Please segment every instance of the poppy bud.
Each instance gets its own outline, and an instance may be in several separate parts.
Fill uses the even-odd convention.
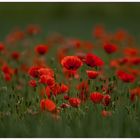
[[[98,92],[93,92],[92,94],[91,92],[90,98],[92,102],[97,104],[102,102],[103,96],[104,95]]]

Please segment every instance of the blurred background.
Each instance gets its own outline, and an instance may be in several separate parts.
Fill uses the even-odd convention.
[[[140,24],[140,3],[84,3],[48,3],[50,2],[42,3],[44,2],[38,3],[20,3],[15,2],[11,3],[0,3],[0,39],[2,40],[5,36],[11,29],[12,27],[17,26],[23,28],[24,28],[29,24],[39,24],[43,28],[45,36],[46,35],[48,35],[53,32],[58,32],[69,37],[77,37],[83,39],[89,39],[92,37],[91,35],[93,27],[98,24],[102,24],[105,25],[106,29],[109,31],[114,31],[118,29],[119,28],[123,28],[125,29],[134,35],[139,38],[140,30],[139,28]]]

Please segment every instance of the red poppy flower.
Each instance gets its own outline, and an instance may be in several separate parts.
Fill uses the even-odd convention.
[[[41,55],[43,55],[47,53],[48,51],[48,46],[43,44],[40,44],[35,47],[35,52]]]
[[[8,74],[12,75],[13,73],[13,69],[6,64],[3,64],[2,69],[2,70],[4,74]]]
[[[129,58],[129,63],[133,65],[139,65],[140,63],[140,57],[131,57],[133,58]]]
[[[45,75],[41,75],[40,78],[39,82],[43,84],[47,84],[49,86],[53,86],[55,83],[55,81],[53,77]]]
[[[70,70],[75,71],[83,65],[82,61],[76,56],[67,56],[63,58],[61,62],[61,65],[68,70]]]
[[[128,47],[124,49],[123,52],[125,55],[134,56],[138,55],[139,54],[139,50],[136,48]]]
[[[16,69],[13,69],[13,72],[16,76],[19,72],[19,69],[18,68],[14,68]]]
[[[50,98],[51,96],[51,90],[48,85],[45,89],[47,97]]]
[[[114,44],[105,44],[104,47],[104,51],[105,49],[106,53],[111,54],[117,51],[118,47]]]
[[[123,65],[127,63],[128,63],[129,59],[125,57],[124,58],[120,58],[118,59],[118,63],[121,65]]]
[[[20,53],[16,51],[14,51],[13,53],[12,51],[11,57],[16,60],[18,60],[20,56]]]
[[[129,74],[121,70],[118,70],[117,73],[118,78],[124,82],[128,82],[126,83],[130,82],[134,82],[135,81],[135,77],[131,74]]]
[[[29,84],[31,87],[36,87],[37,85],[35,80],[31,80],[30,79]]]
[[[136,88],[130,90],[130,99],[133,103],[135,101],[137,96],[139,96],[140,98],[140,87],[136,87]]]
[[[54,112],[56,110],[56,106],[54,102],[52,100],[48,99],[46,99],[45,102],[45,108],[50,112]]]
[[[22,30],[21,32],[19,29],[17,30],[12,33],[16,41],[23,40],[25,36],[25,34]]]
[[[111,116],[113,114],[109,111],[103,110],[101,113],[102,116],[105,117]]]
[[[69,96],[68,95],[64,95],[64,99],[67,100],[69,100]]]
[[[11,81],[12,77],[9,73],[5,73],[4,76],[5,81]]]
[[[18,41],[19,41],[23,40],[25,36],[24,32],[19,29],[16,29],[16,30],[12,32],[9,34],[8,35],[6,38],[6,40],[9,44],[16,43]]]
[[[92,94],[91,92],[90,98],[93,103],[101,103],[103,98],[103,94],[102,94],[98,92],[93,92]]]
[[[69,102],[72,107],[79,107],[81,103],[81,100],[78,98],[71,98],[70,97]]]
[[[99,72],[97,71],[87,70],[86,72],[88,76],[90,79],[94,79],[98,77],[97,76],[99,75]]]
[[[41,31],[40,27],[36,25],[29,25],[27,28],[27,33],[30,35],[36,35],[40,33]]]
[[[87,54],[85,60],[86,58],[85,62],[88,66],[92,67],[99,66],[103,66],[104,65],[104,61],[103,63],[102,59],[95,55],[90,53]]]
[[[117,59],[113,59],[115,60],[110,60],[110,67],[113,68],[119,68],[120,64],[119,66],[119,63]]]
[[[31,67],[30,68],[28,72],[31,77],[36,78],[39,76],[38,70],[41,68],[37,66],[33,66]]]
[[[103,104],[104,106],[108,106],[110,103],[111,99],[110,95],[106,94],[108,95],[104,95],[103,98]]]
[[[131,93],[130,96],[131,103],[132,101],[133,103],[136,99],[136,94],[135,93]]]
[[[135,76],[135,77],[140,75],[140,70],[139,69],[129,68],[127,69],[129,72],[130,73]]]
[[[61,87],[61,93],[67,93],[69,91],[69,87],[67,85],[63,84],[62,83],[60,89]]]
[[[51,89],[52,94],[55,96],[61,93],[61,89],[60,84],[56,83],[54,85],[50,87]]]
[[[39,76],[46,75],[48,75],[52,77],[54,77],[54,73],[52,69],[48,68],[41,68],[38,70]]]
[[[1,52],[5,49],[5,45],[4,44],[0,42],[0,52]]]
[[[42,99],[40,102],[40,107],[43,112],[45,109],[45,99]]]
[[[126,39],[126,37],[127,33],[122,29],[119,29],[115,34],[114,38],[119,41],[124,41],[122,40]]]
[[[105,32],[104,27],[101,25],[97,25],[99,26],[96,26],[93,32],[93,35],[97,38],[102,38],[104,36]]]

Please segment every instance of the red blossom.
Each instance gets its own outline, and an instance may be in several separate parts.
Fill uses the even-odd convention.
[[[119,29],[115,34],[114,38],[119,41],[124,41],[126,38],[127,33],[122,29]]]
[[[126,57],[122,58],[120,58],[118,59],[118,63],[121,65],[127,64],[129,61],[130,60]]]
[[[72,107],[79,107],[81,103],[81,100],[78,98],[71,98],[70,97],[69,102]]]
[[[41,68],[37,66],[33,66],[29,68],[28,72],[31,77],[36,78],[39,76],[38,70]]]
[[[109,111],[103,110],[101,113],[102,117],[108,117],[112,115],[113,114]]]
[[[31,80],[30,79],[29,84],[31,87],[36,87],[37,85],[35,80]]]
[[[29,25],[27,28],[27,33],[30,35],[36,35],[40,33],[41,31],[40,27],[36,25]]]
[[[47,53],[48,51],[48,46],[43,44],[40,44],[35,47],[35,52],[41,55],[43,55]]]
[[[12,51],[11,57],[16,60],[18,60],[20,56],[20,53],[16,51],[14,51],[13,53]]]
[[[110,104],[111,100],[111,99],[110,95],[106,94],[108,95],[104,95],[103,98],[103,104],[104,106],[108,106]]]
[[[104,50],[107,52],[105,53],[111,54],[117,51],[118,47],[114,44],[108,44],[110,43],[104,45]]]
[[[45,109],[45,99],[42,99],[40,102],[40,107],[43,112]]]
[[[39,76],[46,75],[48,75],[52,77],[54,77],[54,73],[52,69],[48,68],[41,68],[38,70]]]
[[[76,56],[67,56],[63,58],[61,62],[61,65],[68,70],[71,70],[75,71],[83,65],[82,61]]]
[[[130,90],[130,99],[133,103],[135,101],[137,96],[139,96],[140,98],[140,87],[136,87],[136,88]]]
[[[48,99],[42,99],[40,102],[40,107],[42,111],[46,110],[50,112],[54,112],[56,110],[56,106],[54,102],[52,100]]]
[[[52,101],[53,100],[47,99],[45,101],[45,106],[46,110],[48,110],[50,112],[54,112],[56,109],[56,104]]]
[[[12,77],[9,73],[5,73],[4,76],[5,81],[11,81]]]
[[[124,49],[123,52],[125,55],[131,56],[135,56],[139,54],[139,50],[136,48],[128,47]]]
[[[3,73],[6,74],[12,75],[13,73],[13,69],[12,68],[7,65],[9,64],[3,64],[1,70],[2,68]]]
[[[64,95],[64,99],[67,100],[69,100],[69,96],[68,95]]]
[[[0,52],[1,52],[5,49],[5,45],[4,44],[0,42]]]
[[[100,74],[99,73],[98,71],[88,70],[86,72],[88,76],[89,79],[93,79],[98,78],[96,77]]]
[[[51,90],[49,86],[48,85],[45,89],[47,97],[50,98],[51,96]]]
[[[135,77],[131,74],[126,73],[125,71],[119,70],[118,69],[117,74],[118,78],[124,82],[129,83],[130,82],[131,83],[135,81]]]
[[[93,32],[93,35],[97,38],[101,38],[105,35],[105,31],[103,26],[101,25],[97,25],[99,26],[96,26]]]
[[[130,95],[130,99],[132,103],[133,102],[136,100],[136,94],[132,92]]]
[[[53,77],[45,75],[41,75],[39,81],[39,82],[43,84],[47,84],[49,86],[53,86],[55,83],[55,81]]]
[[[111,60],[110,63],[110,67],[113,68],[119,68],[120,65],[117,59],[113,59],[115,60]]]
[[[90,94],[90,98],[92,102],[97,104],[102,102],[103,96],[104,95],[98,92],[94,92]]]
[[[61,93],[61,89],[59,84],[57,83],[54,84],[54,85],[50,87],[51,89],[52,94],[55,96]]]
[[[60,89],[61,87],[60,91],[61,89],[61,93],[67,93],[69,91],[69,87],[67,85],[63,84],[62,83]]]
[[[104,65],[104,63],[102,59],[95,55],[90,53],[89,52],[86,56],[85,61],[86,64],[91,67],[99,66],[99,67]]]
[[[129,63],[133,65],[140,65],[140,57],[131,57],[133,58],[129,58]]]

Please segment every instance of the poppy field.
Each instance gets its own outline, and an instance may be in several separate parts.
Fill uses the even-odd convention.
[[[59,32],[51,32],[44,37],[44,27],[39,24],[29,24],[21,28],[14,26],[10,29],[0,41],[0,124],[0,137],[85,137],[140,137],[140,52],[140,48],[136,37],[128,30],[124,28],[118,28],[110,32],[107,30],[105,25],[99,23],[90,27],[90,39],[64,35]]]

